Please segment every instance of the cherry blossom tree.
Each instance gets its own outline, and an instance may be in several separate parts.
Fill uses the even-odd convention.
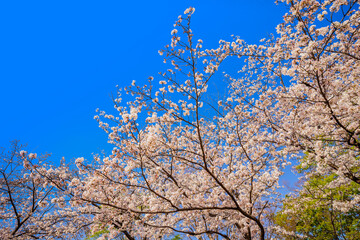
[[[276,132],[277,136],[277,143],[282,146],[284,155],[293,154],[298,155],[300,167],[309,170],[304,174],[306,184],[324,176],[337,176],[320,188],[330,196],[330,192],[350,186],[360,186],[359,176],[360,124],[359,118],[360,102],[359,94],[360,90],[359,78],[360,64],[359,18],[360,14],[358,1],[336,1],[296,0],[286,1],[290,9],[284,17],[284,22],[277,27],[277,32],[280,36],[266,42],[267,47],[264,55],[258,54],[252,61],[248,70],[265,69],[264,73],[260,74],[252,71],[249,75],[253,78],[265,77],[275,80],[278,85],[273,96],[271,91],[259,97],[271,102],[267,96],[275,100],[273,107],[268,109],[264,108],[269,123]],[[335,198],[327,202],[333,211],[344,215],[359,211],[359,191],[353,190],[345,198]],[[293,209],[303,209],[305,197],[299,201],[292,201]],[[317,226],[306,226],[315,228]]]
[[[77,214],[71,209],[66,209],[64,203],[60,201],[54,203],[54,197],[58,196],[62,199],[56,187],[50,185],[36,174],[32,167],[36,167],[45,163],[48,155],[38,156],[33,153],[28,154],[24,149],[25,146],[20,144],[18,141],[13,141],[9,151],[3,149],[1,153],[0,168],[0,239],[53,239],[69,237],[73,239],[80,235],[82,231],[88,224],[88,220],[82,217],[82,222],[73,221]]]
[[[94,231],[108,229],[102,236],[112,238],[123,232],[129,239],[142,238],[162,238],[177,233],[197,238],[220,239],[232,239],[236,238],[251,239],[264,239],[268,234],[267,214],[272,210],[276,198],[279,178],[285,163],[283,156],[278,153],[273,136],[273,129],[268,126],[264,114],[254,103],[256,95],[266,90],[261,80],[253,83],[251,88],[243,88],[237,81],[231,84],[231,92],[225,102],[210,102],[207,92],[208,84],[213,78],[221,63],[226,57],[237,54],[241,51],[244,58],[252,56],[253,47],[248,46],[239,39],[230,44],[223,41],[218,49],[202,50],[202,40],[195,41],[189,24],[195,9],[190,7],[184,12],[185,16],[180,16],[172,33],[171,44],[159,52],[172,67],[162,74],[158,82],[151,76],[147,85],[139,86],[134,83],[124,91],[134,96],[134,100],[121,105],[121,90],[114,101],[118,116],[100,112],[96,118],[101,126],[109,135],[110,142],[115,146],[110,157],[95,157],[97,164],[87,165],[82,157],[75,160],[82,178],[71,180],[68,191],[74,201],[94,209]]]
[[[312,170],[307,172],[306,176],[309,180],[314,176],[335,174],[337,177],[326,186],[330,189],[355,184],[360,185],[359,159],[360,141],[360,117],[360,83],[359,79],[360,69],[360,51],[359,28],[360,14],[358,1],[289,1],[291,11],[285,17],[285,22],[278,27],[279,36],[273,49],[272,62],[280,77],[285,76],[290,79],[290,86],[278,91],[278,111],[284,112],[279,130],[283,136],[287,152],[297,152],[301,157],[307,155],[300,162],[302,168],[308,168]],[[347,198],[333,201],[333,208],[345,212],[355,209],[359,209],[359,196],[356,190],[353,195]]]
[[[332,172],[338,174],[342,181],[352,181],[360,185],[358,169],[359,165],[358,159],[360,146],[359,137],[360,132],[359,125],[360,102],[359,93],[360,88],[359,81],[360,62],[359,53],[360,42],[359,37],[359,1],[290,1],[290,13],[284,16],[285,22],[277,27],[280,36],[272,48],[271,62],[274,66],[274,70],[280,78],[288,77],[290,84],[282,90],[278,90],[278,109],[285,113],[282,118],[280,128],[284,137],[288,151],[298,151],[308,154],[301,166],[314,166],[317,174]]]

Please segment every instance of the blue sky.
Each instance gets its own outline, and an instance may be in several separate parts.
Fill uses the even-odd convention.
[[[110,95],[116,91],[115,85],[124,86],[130,85],[133,79],[140,82],[150,76],[154,76],[165,68],[157,51],[170,42],[170,33],[177,18],[188,7],[193,5],[196,9],[192,23],[195,36],[204,40],[204,47],[216,47],[219,39],[231,39],[230,34],[238,35],[250,43],[256,43],[260,39],[275,31],[276,25],[281,22],[282,16],[286,10],[285,5],[276,6],[272,0],[180,0],[128,1],[118,0],[98,1],[84,0],[42,1],[19,1],[14,0],[0,2],[0,28],[1,32],[0,45],[0,134],[0,146],[7,146],[10,140],[17,139],[29,144],[29,149],[35,152],[52,153],[52,160],[56,162],[63,156],[69,161],[73,158],[83,156],[90,159],[91,154],[110,149],[106,135],[98,126],[94,119],[95,109],[110,110],[113,106]]]

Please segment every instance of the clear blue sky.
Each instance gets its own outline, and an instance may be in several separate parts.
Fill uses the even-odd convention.
[[[106,135],[93,119],[96,107],[105,110],[113,109],[110,94],[115,92],[115,85],[126,86],[134,79],[140,82],[150,76],[154,76],[165,68],[157,51],[170,42],[170,34],[175,20],[188,6],[194,6],[196,10],[193,19],[193,31],[196,38],[204,39],[204,47],[216,47],[219,39],[230,39],[231,34],[238,35],[250,43],[255,43],[260,39],[275,31],[275,27],[281,20],[286,6],[276,6],[272,0],[172,0],[112,0],[100,1],[84,0],[40,1],[22,1],[13,0],[0,2],[0,80],[1,84],[0,91],[0,146],[7,146],[10,140],[17,139],[29,144],[30,149],[36,152],[48,152],[53,154],[53,160],[57,161],[64,155],[68,161],[79,156],[91,157],[91,153],[98,153],[103,149],[110,149]]]

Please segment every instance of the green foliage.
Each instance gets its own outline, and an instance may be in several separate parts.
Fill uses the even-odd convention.
[[[179,235],[175,235],[171,240],[181,240],[182,239]]]
[[[339,177],[335,174],[327,175],[314,175],[304,183],[303,187],[297,196],[286,196],[282,210],[277,213],[274,218],[274,223],[288,231],[304,237],[304,239],[359,239],[360,225],[360,211],[354,209],[344,212],[333,208],[333,201],[348,201],[352,199],[352,196],[359,194],[359,185],[353,182],[346,185],[342,185],[338,187],[328,187],[329,184]],[[284,239],[297,239],[293,236],[284,236]]]
[[[109,233],[110,232],[106,229],[101,229],[103,230],[100,230],[87,237],[86,240],[94,240],[98,238],[103,234],[105,233]]]

